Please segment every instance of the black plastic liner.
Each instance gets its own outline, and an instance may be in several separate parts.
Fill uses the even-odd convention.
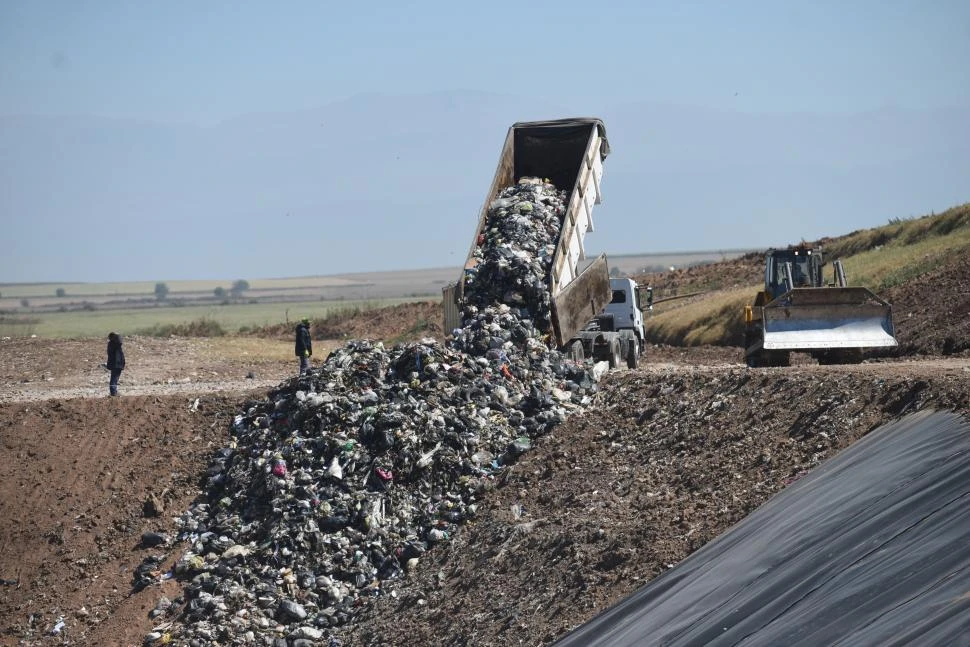
[[[924,412],[884,425],[785,489],[737,525],[661,576],[557,642],[556,646],[711,645],[817,646],[822,645],[970,645],[970,487],[970,425],[956,414]]]

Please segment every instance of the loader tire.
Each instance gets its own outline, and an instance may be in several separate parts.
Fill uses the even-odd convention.
[[[787,367],[791,365],[790,356],[790,352],[784,351],[765,351],[763,350],[746,356],[746,365],[751,368],[772,367]]]
[[[864,355],[861,349],[851,349],[845,353],[844,358],[844,364],[861,364],[864,360]]]
[[[753,346],[760,340],[761,336],[760,330],[751,328],[744,331],[743,349],[745,364],[750,368],[758,368],[766,365],[765,350],[759,350],[749,353],[749,349]]]
[[[858,349],[842,349],[823,353],[817,357],[818,365],[860,364],[864,358],[862,351]]]
[[[576,339],[569,347],[568,355],[570,359],[577,362],[581,362],[585,361],[585,354],[582,341]]]

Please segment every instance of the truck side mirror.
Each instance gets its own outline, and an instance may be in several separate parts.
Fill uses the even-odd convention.
[[[642,310],[652,310],[653,300],[653,288],[648,286],[649,287],[644,288],[637,286],[636,290],[637,292],[637,297],[638,307]]]

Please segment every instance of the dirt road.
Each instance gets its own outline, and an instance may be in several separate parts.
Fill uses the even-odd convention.
[[[270,388],[299,370],[292,342],[249,338],[220,338],[214,339],[127,337],[124,342],[127,365],[121,379],[121,392],[125,395],[153,395],[162,396],[193,393],[236,392]],[[56,340],[27,338],[0,341],[0,403],[102,397],[108,390],[108,372],[100,365],[105,362],[106,342],[97,339]],[[316,362],[321,361],[333,344],[318,343]]]

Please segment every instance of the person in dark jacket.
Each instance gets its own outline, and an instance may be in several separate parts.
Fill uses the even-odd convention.
[[[110,371],[109,394],[112,396],[118,396],[118,384],[120,376],[125,366],[125,358],[123,350],[121,336],[114,332],[110,332],[108,337],[107,352],[107,361],[105,367]]]
[[[310,358],[312,355],[312,342],[309,329],[310,321],[308,318],[304,318],[296,328],[295,353],[300,361],[300,375],[304,375],[310,367]]]

